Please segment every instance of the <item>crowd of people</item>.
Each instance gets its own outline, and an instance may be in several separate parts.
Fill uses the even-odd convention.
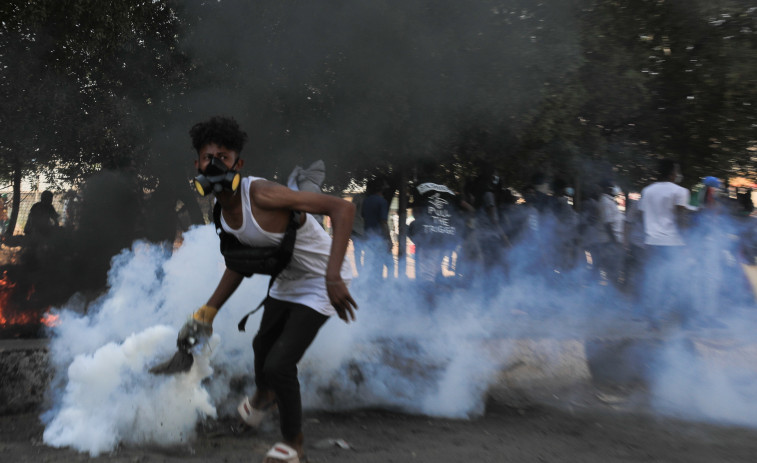
[[[411,192],[412,221],[408,227],[408,236],[414,249],[415,277],[419,284],[428,286],[433,295],[441,285],[471,286],[484,279],[488,284],[478,286],[483,289],[510,284],[523,277],[546,279],[551,284],[573,284],[579,277],[581,284],[613,287],[639,305],[638,316],[653,321],[661,314],[651,312],[651,307],[676,305],[657,299],[667,291],[654,289],[684,284],[680,278],[690,272],[676,271],[650,278],[644,270],[661,262],[697,262],[695,254],[707,243],[715,242],[714,229],[739,238],[734,247],[728,244],[730,238],[718,241],[721,249],[714,253],[716,265],[736,267],[733,262],[754,263],[756,242],[750,217],[753,208],[750,189],[730,190],[715,177],[704,177],[693,193],[679,185],[682,179],[680,165],[670,160],[663,160],[658,167],[657,180],[643,189],[640,195],[624,192],[609,178],[598,178],[594,184],[582,185],[580,195],[561,178],[549,179],[541,173],[534,174],[529,185],[519,194],[503,185],[496,170],[485,168],[485,174],[470,180],[460,192],[420,178]],[[359,258],[358,272],[371,278],[384,275],[380,270],[386,263],[388,234],[383,231],[372,236],[366,232],[352,235]],[[369,197],[381,197],[382,208],[358,208],[357,221],[386,224],[387,214],[386,202],[375,189],[381,182],[376,180],[369,185]],[[709,315],[672,307],[666,315],[685,323],[704,323]],[[725,260],[728,255],[733,257],[729,265]]]

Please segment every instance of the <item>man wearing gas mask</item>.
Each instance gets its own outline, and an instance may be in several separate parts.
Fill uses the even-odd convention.
[[[224,232],[232,235],[244,245],[251,247],[277,246],[294,216],[292,211],[300,211],[291,259],[274,279],[263,305],[263,315],[259,329],[253,340],[256,391],[253,397],[244,399],[238,409],[243,420],[250,426],[257,427],[274,404],[279,408],[282,442],[273,445],[264,462],[297,462],[303,455],[302,408],[296,365],[312,342],[320,328],[330,316],[336,314],[347,323],[355,319],[356,303],[347,288],[353,273],[344,259],[353,222],[354,206],[349,202],[336,197],[313,192],[295,191],[276,183],[257,177],[242,177],[239,172],[245,163],[240,155],[247,136],[232,118],[214,117],[191,128],[190,135],[198,156],[194,163],[199,172],[194,184],[201,195],[213,194],[220,207],[220,224]],[[242,274],[230,269],[228,259],[227,266],[215,290],[206,303],[195,312],[180,333],[179,344],[186,343],[189,336],[210,335],[214,316],[244,279]],[[329,236],[314,218],[313,213],[330,216],[334,237]]]

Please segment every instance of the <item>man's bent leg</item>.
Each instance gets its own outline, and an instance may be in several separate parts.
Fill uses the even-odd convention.
[[[263,368],[266,359],[270,351],[284,329],[289,313],[289,308],[287,304],[283,302],[269,297],[265,300],[264,310],[259,329],[254,338],[252,344],[254,355],[254,362],[255,382],[257,390],[270,390],[270,386],[267,384]]]
[[[301,434],[302,420],[302,409],[299,382],[297,376],[297,364],[315,337],[321,327],[329,318],[303,305],[290,303],[282,303],[288,306],[288,316],[284,327],[277,339],[266,356],[262,370],[266,385],[270,387],[275,393],[279,411],[282,435],[286,441],[296,441]]]

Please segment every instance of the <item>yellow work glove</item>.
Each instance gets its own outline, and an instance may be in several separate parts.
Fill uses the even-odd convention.
[[[218,312],[217,308],[207,305],[203,305],[190,317],[180,330],[177,339],[177,345],[179,349],[187,352],[196,345],[208,339],[212,334],[212,326],[213,320]]]

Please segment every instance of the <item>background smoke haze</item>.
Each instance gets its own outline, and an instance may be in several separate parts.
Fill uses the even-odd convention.
[[[487,391],[502,371],[519,362],[518,342],[531,342],[547,368],[555,367],[564,342],[644,336],[646,328],[631,319],[640,308],[608,286],[598,285],[581,267],[552,281],[541,274],[520,274],[508,284],[499,273],[480,280],[470,290],[438,288],[435,304],[430,304],[412,280],[385,280],[378,283],[357,279],[351,289],[360,306],[357,323],[347,325],[336,319],[327,322],[299,366],[305,408],[344,410],[376,406],[441,417],[468,418],[483,414]],[[173,353],[176,332],[188,315],[210,295],[224,268],[211,225],[191,228],[182,247],[169,258],[160,246],[137,243],[114,259],[110,275],[110,290],[83,318],[74,302],[60,311],[61,323],[53,329],[51,353],[57,373],[51,392],[53,406],[46,415],[45,443],[71,447],[94,454],[111,450],[118,442],[174,444],[191,439],[194,423],[203,417],[232,416],[239,398],[253,391],[251,340],[261,315],[252,316],[246,333],[237,333],[236,322],[265,295],[266,279],[256,277],[243,283],[216,318],[210,359],[201,356],[191,374],[172,377],[150,376],[145,370]],[[652,406],[662,414],[754,427],[756,370],[749,365],[757,343],[754,338],[754,303],[743,274],[724,268],[726,278],[704,285],[713,276],[696,270],[720,265],[723,259],[693,252],[685,262],[673,262],[658,271],[684,272],[692,284],[676,292],[666,288],[673,301],[689,304],[693,287],[716,287],[732,295],[718,298],[712,310],[724,327],[689,331],[671,325],[658,336],[660,347],[646,366]],[[733,251],[735,241],[729,233],[707,234],[711,246]],[[162,418],[159,429],[154,426],[158,415]]]
[[[575,21],[570,5],[544,7],[534,1],[486,2],[331,2],[284,4],[276,2],[224,2],[187,5],[178,13],[189,20],[182,42],[185,52],[199,63],[197,84],[186,94],[186,107],[197,121],[216,114],[234,115],[251,136],[247,152],[258,175],[272,177],[278,168],[287,173],[293,166],[317,159],[327,160],[328,182],[341,183],[345,173],[331,170],[332,165],[368,168],[388,161],[400,164],[435,157],[444,144],[453,143],[469,124],[486,126],[487,116],[508,114],[510,127],[487,127],[493,133],[507,133],[517,128],[524,115],[537,106],[542,96],[541,83],[560,76],[576,65],[580,51]]]

